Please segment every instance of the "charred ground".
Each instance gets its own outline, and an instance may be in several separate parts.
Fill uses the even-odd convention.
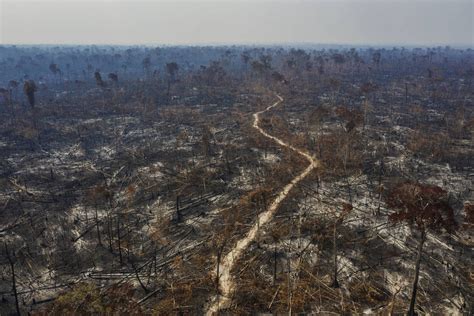
[[[422,313],[472,314],[473,132],[473,51],[450,48],[396,49],[346,48],[318,50],[310,49],[231,47],[0,47],[0,81],[3,87],[0,99],[0,162],[1,314],[20,313],[61,314],[68,313],[202,314],[219,291],[214,271],[223,256],[228,253],[271,202],[278,192],[308,165],[305,159],[263,137],[252,128],[252,115],[276,101],[275,92],[284,97],[284,103],[261,116],[261,127],[268,133],[313,155],[322,165],[297,185],[231,271],[238,282],[229,305],[221,312],[230,314],[271,313],[405,313],[409,306],[421,231],[427,228],[421,256],[416,310]],[[421,188],[418,199],[436,191],[436,200],[448,203],[455,220],[449,228],[415,224],[428,221],[393,220],[398,210],[390,200],[404,183]],[[36,82],[34,106],[23,90],[26,82]]]

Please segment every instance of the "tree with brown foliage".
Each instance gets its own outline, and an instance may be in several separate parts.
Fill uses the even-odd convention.
[[[395,186],[388,195],[386,201],[388,206],[396,211],[389,215],[389,221],[397,223],[404,222],[415,227],[420,234],[417,255],[415,270],[415,276],[413,281],[412,292],[409,309],[407,314],[410,316],[416,315],[415,308],[420,266],[422,256],[423,246],[426,239],[427,230],[438,232],[443,229],[449,233],[455,232],[457,225],[454,216],[454,212],[447,200],[448,193],[438,186],[421,184],[416,182],[406,181]]]
[[[464,221],[463,226],[465,226],[467,228],[472,227],[474,224],[474,204],[470,204],[469,202],[466,202],[464,206]]]

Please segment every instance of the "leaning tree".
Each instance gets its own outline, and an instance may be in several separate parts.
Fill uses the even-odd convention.
[[[419,275],[420,265],[422,257],[423,246],[428,231],[437,232],[444,230],[450,233],[455,232],[457,225],[454,216],[454,212],[448,202],[448,196],[447,192],[438,186],[422,184],[417,182],[406,181],[395,186],[387,196],[386,202],[388,207],[395,211],[389,215],[389,221],[394,222],[403,222],[415,228],[418,233],[418,246],[416,263],[415,268],[415,275],[412,287],[412,292],[409,309],[407,315],[411,316],[415,315],[415,306]]]

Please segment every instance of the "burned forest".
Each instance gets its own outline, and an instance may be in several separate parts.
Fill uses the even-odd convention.
[[[471,48],[439,47],[299,46],[106,46],[2,45],[0,49],[0,315],[360,315],[472,315],[474,311],[473,229],[474,221],[474,52]]]

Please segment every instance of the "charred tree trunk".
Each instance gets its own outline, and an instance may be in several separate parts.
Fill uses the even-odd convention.
[[[111,221],[110,214],[107,214],[107,231],[109,247],[110,252],[113,253],[113,249],[112,234],[112,225]]]
[[[333,283],[330,285],[335,288],[339,288],[339,284],[337,278],[338,273],[337,256],[337,251],[336,234],[337,230],[336,229],[336,223],[334,223],[333,232],[333,258],[334,268]]]
[[[96,229],[97,233],[98,243],[101,247],[102,244],[101,239],[100,228],[98,216],[97,207],[95,207],[95,213]]]
[[[219,286],[220,270],[221,253],[222,252],[218,251],[217,256],[217,260],[216,277],[216,289],[219,290]]]
[[[147,292],[148,294],[149,290],[142,281],[139,274],[139,270],[136,266],[132,260],[131,264],[135,274],[136,278],[143,290],[144,290],[146,294]]]
[[[420,241],[419,241],[417,258],[415,270],[415,277],[413,282],[412,293],[411,297],[409,310],[407,314],[409,316],[414,316],[416,315],[415,310],[416,298],[418,285],[419,275],[420,266],[422,254],[423,247],[424,241],[425,243],[426,234],[425,230],[422,230],[421,233]]]
[[[226,242],[225,239],[223,243],[218,249],[217,254],[217,260],[216,277],[216,289],[219,290],[220,269],[220,265],[222,256]]]
[[[405,103],[407,106],[408,102],[408,83],[405,83]]]
[[[120,224],[120,217],[121,216],[117,215],[117,233],[118,245],[119,255],[120,265],[123,265],[123,257],[121,245],[121,241]]]
[[[277,273],[277,247],[275,243],[274,248],[274,252],[273,256],[274,261],[273,270],[273,285],[277,284],[276,283]]]
[[[182,216],[181,217],[180,206],[180,197],[178,194],[176,197],[176,211],[177,221],[180,222],[181,222]]]
[[[170,100],[170,92],[171,84],[171,80],[168,80],[167,85],[167,98],[169,102]]]
[[[157,274],[157,249],[155,245],[154,252],[153,257],[154,255],[153,262],[154,275],[156,278]]]
[[[383,157],[380,157],[379,169],[378,180],[378,200],[377,215],[380,215],[381,202],[382,198],[382,176],[384,172],[384,166]]]
[[[5,242],[5,248],[7,259],[10,265],[12,280],[12,291],[15,299],[16,315],[20,316],[21,315],[20,310],[18,298],[18,294],[16,284],[15,264],[13,259],[10,255],[10,253],[7,245]]]

